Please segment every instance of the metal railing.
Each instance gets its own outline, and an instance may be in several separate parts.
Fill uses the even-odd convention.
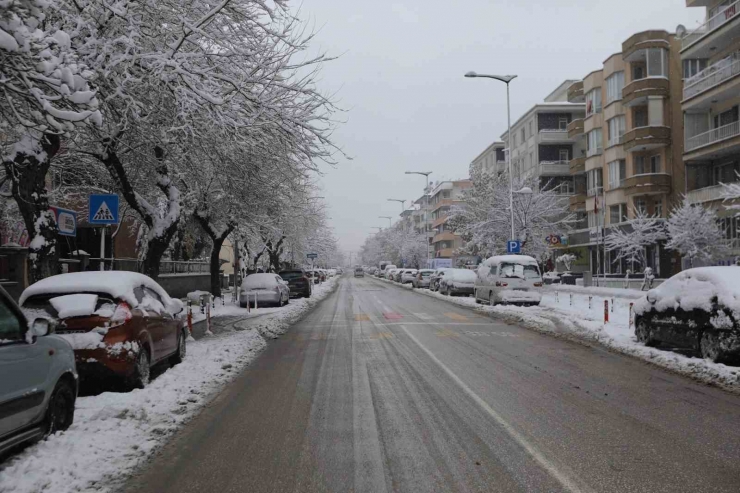
[[[587,191],[587,197],[591,197],[603,194],[603,186],[599,186],[597,187],[589,188]]]
[[[732,123],[725,125],[697,135],[693,136],[687,138],[685,144],[685,151],[688,152],[704,146],[710,145],[717,142],[740,135],[740,120]]]
[[[722,193],[723,189],[722,185],[714,185],[692,190],[691,190],[686,193],[686,197],[692,205],[722,199]]]
[[[708,67],[685,81],[685,85],[682,98],[687,99],[710,89],[733,77],[737,76],[740,72],[740,59],[736,53]]]
[[[703,24],[696,29],[689,32],[682,38],[682,48],[685,49],[694,44],[704,37],[736,17],[737,13],[740,12],[740,0],[729,5],[710,18]]]
[[[164,260],[160,262],[160,274],[206,274],[210,272],[210,263],[202,261],[178,261]],[[88,263],[88,270],[99,271],[101,260],[104,264],[104,270],[110,270],[136,272],[142,272],[142,262],[135,258],[96,258],[89,258]]]

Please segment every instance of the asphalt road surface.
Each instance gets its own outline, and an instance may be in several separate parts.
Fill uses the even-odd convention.
[[[129,493],[344,492],[527,491],[536,492],[740,492],[740,398],[603,349],[569,342],[492,320],[466,309],[369,278],[344,278],[337,291],[274,343],[205,410],[176,436],[126,488]]]

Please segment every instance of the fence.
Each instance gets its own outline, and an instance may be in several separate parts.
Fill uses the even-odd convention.
[[[210,273],[210,263],[202,261],[178,261],[164,260],[160,262],[160,275],[173,274],[206,274]],[[142,272],[142,263],[139,259],[131,258],[88,258],[88,270],[95,271],[100,269],[101,260],[104,264],[104,270],[111,270],[135,272]]]

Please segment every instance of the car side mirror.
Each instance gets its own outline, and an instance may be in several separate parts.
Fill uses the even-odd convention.
[[[37,318],[32,322],[30,330],[32,336],[37,337],[43,337],[47,335],[51,332],[52,327],[51,323],[48,319],[42,318]]]

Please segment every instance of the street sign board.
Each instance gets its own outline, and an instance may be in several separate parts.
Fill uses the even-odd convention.
[[[521,242],[517,240],[509,240],[507,243],[507,253],[513,254],[517,254],[521,253]]]
[[[54,214],[58,229],[58,234],[66,236],[76,236],[77,220],[77,213],[74,211],[64,209],[56,207],[50,207]]]
[[[318,254],[314,253],[308,253],[307,256],[308,259],[316,259],[318,256]]]
[[[89,212],[88,223],[96,225],[119,224],[119,196],[114,194],[89,195]]]

